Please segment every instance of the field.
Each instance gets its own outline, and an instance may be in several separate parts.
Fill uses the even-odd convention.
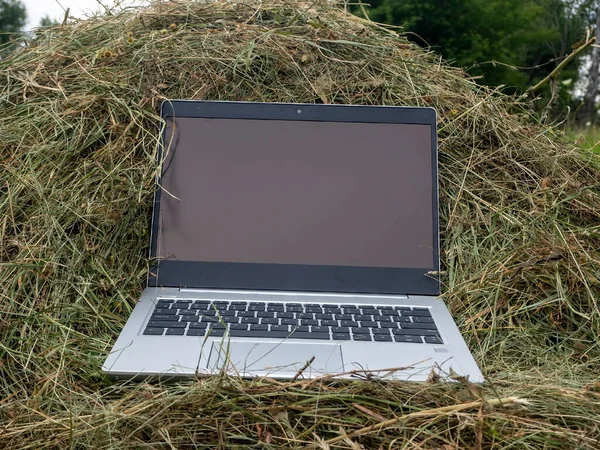
[[[156,4],[45,30],[31,43],[0,62],[0,438],[0,448],[37,449],[201,448],[212,449],[454,449],[465,448],[600,449],[600,308],[600,173],[598,156],[578,148],[556,130],[535,121],[526,102],[485,89],[388,28],[355,17],[330,2],[305,3],[283,0],[200,3],[183,0]],[[482,387],[448,375],[423,384],[389,381],[362,373],[355,381],[301,380],[289,383],[267,379],[245,380],[221,376],[175,384],[114,382],[105,378],[99,368],[137,300],[150,262],[147,257],[160,102],[169,98],[434,106],[438,110],[443,294],[488,382]]]

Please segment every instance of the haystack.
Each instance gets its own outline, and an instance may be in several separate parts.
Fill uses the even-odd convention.
[[[600,430],[600,309],[600,172],[598,159],[566,143],[555,128],[536,123],[523,102],[483,88],[390,29],[352,16],[342,6],[327,2],[302,3],[285,0],[199,2],[178,0],[70,23],[40,32],[32,42],[0,61],[0,448],[262,448],[418,449],[493,448],[600,448]],[[483,387],[434,379],[425,384],[391,382],[367,376],[354,382],[245,380],[221,377],[175,384],[114,383],[104,378],[99,368],[140,293],[148,262],[148,233],[157,147],[158,106],[166,98],[434,106],[439,113],[443,283],[445,296],[489,383]]]

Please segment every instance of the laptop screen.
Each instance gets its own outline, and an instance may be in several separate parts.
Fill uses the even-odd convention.
[[[157,246],[157,257],[168,260],[189,261],[401,268],[434,268],[434,240],[431,126],[422,124],[327,122],[179,117],[168,119],[165,140],[167,150],[163,164]]]

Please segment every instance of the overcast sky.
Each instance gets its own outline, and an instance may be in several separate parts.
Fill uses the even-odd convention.
[[[25,6],[27,10],[27,19],[26,30],[39,26],[41,18],[47,15],[52,19],[59,21],[63,20],[66,8],[70,8],[70,16],[80,18],[84,18],[96,12],[105,10],[100,4],[111,7],[115,4],[115,0],[100,0],[101,4],[97,0],[20,0]],[[142,3],[144,0],[128,0],[120,3],[129,5]]]

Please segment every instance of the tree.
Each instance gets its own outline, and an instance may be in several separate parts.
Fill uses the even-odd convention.
[[[510,92],[521,89],[550,73],[571,50],[572,45],[582,37],[585,31],[586,22],[579,12],[579,4],[587,0],[370,0],[372,7],[368,12],[372,20],[404,26],[410,39],[422,45],[429,45],[440,52],[447,60],[465,68],[481,83],[493,86],[505,85]],[[573,64],[569,77],[577,77],[576,64]]]
[[[0,45],[4,44],[10,41],[11,37],[21,30],[25,26],[27,16],[25,6],[18,0],[0,0]]]
[[[42,27],[50,27],[54,26],[59,25],[60,22],[58,20],[50,18],[50,16],[46,14],[46,15],[41,18],[39,26]]]

